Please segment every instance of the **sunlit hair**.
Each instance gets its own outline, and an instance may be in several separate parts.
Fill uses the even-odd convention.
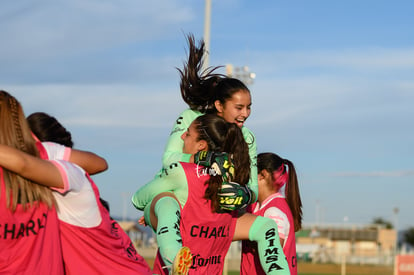
[[[228,100],[232,98],[233,94],[241,91],[250,92],[246,85],[241,81],[235,78],[231,78],[224,75],[215,73],[216,70],[223,66],[210,67],[203,71],[202,68],[204,54],[206,54],[204,41],[200,40],[197,46],[193,34],[187,35],[188,45],[188,59],[184,64],[184,69],[178,69],[181,77],[180,87],[182,98],[192,110],[196,110],[205,113],[217,113],[214,103],[217,99],[223,104]]]
[[[72,139],[71,134],[64,126],[60,124],[58,120],[54,117],[42,112],[36,112],[27,117],[27,120],[31,130],[38,139],[43,142],[48,141],[54,142],[71,148],[73,147],[73,143]]]
[[[208,145],[208,151],[226,152],[230,155],[235,168],[235,176],[233,181],[237,182],[242,185],[247,185],[250,178],[250,160],[248,146],[243,136],[241,129],[234,123],[227,122],[221,117],[211,114],[206,114],[194,119],[195,127],[198,134],[198,140],[205,140]],[[204,197],[212,201],[212,210],[218,213],[219,207],[217,194],[222,182],[222,176],[211,176],[207,182],[208,186]]]
[[[36,145],[24,115],[23,110],[20,104],[15,98],[5,91],[0,90],[0,144],[7,145],[13,147],[31,155],[39,157],[39,154]],[[0,194],[0,196],[6,196],[6,200],[7,206],[10,210],[15,211],[18,203],[22,205],[23,209],[27,209],[28,206],[32,206],[37,201],[42,202],[50,207],[54,205],[54,198],[50,189],[49,188],[32,182],[6,169],[2,168],[6,190],[6,194]]]
[[[264,170],[268,171],[272,177],[272,181],[277,191],[281,188],[284,188],[286,201],[292,213],[293,218],[294,222],[294,226],[295,232],[301,229],[302,225],[302,204],[301,200],[296,172],[295,168],[292,162],[286,159],[282,159],[281,157],[276,154],[272,153],[259,153],[257,159],[257,165],[259,173]]]

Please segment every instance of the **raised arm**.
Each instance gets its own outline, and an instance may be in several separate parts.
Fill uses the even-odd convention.
[[[60,173],[58,169],[52,162],[41,159],[33,156],[11,147],[4,145],[0,144],[0,166],[1,166],[21,176],[38,183],[49,187],[62,188],[64,187],[64,183]]]

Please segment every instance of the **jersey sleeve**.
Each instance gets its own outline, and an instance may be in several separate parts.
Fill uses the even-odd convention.
[[[277,207],[270,207],[265,211],[264,216],[272,219],[277,223],[279,236],[282,239],[286,239],[289,234],[290,224],[287,215]]]
[[[65,187],[62,189],[52,188],[56,192],[54,195],[59,209],[58,216],[60,220],[70,224],[82,227],[94,227],[100,224],[102,218],[92,186],[88,179],[85,175],[85,171],[77,165],[63,160],[53,160],[51,161],[59,170]]]
[[[52,142],[42,142],[42,144],[46,151],[49,159],[52,160],[56,159],[68,161],[70,157],[71,153],[71,148],[63,146],[63,145]]]
[[[80,190],[84,181],[84,173],[79,166],[76,165],[67,161],[61,160],[56,160],[50,160],[56,167],[59,170],[64,186],[63,188],[56,188],[52,187],[51,189],[59,193],[64,194],[68,192],[72,191],[76,192]]]
[[[185,154],[182,152],[184,143],[181,137],[183,133],[187,131],[188,128],[194,119],[201,115],[201,113],[190,109],[187,109],[181,113],[176,120],[171,132],[165,148],[162,160],[163,166],[165,168],[171,164],[177,162],[189,162],[191,155],[189,154]]]
[[[183,208],[188,198],[188,188],[186,175],[184,169],[180,163],[173,163],[168,167],[163,169],[162,173],[158,176],[136,191],[132,198],[132,202],[135,207],[139,210],[143,211],[146,206],[151,203],[152,199],[157,195],[163,192],[173,192],[177,198]]]
[[[256,139],[253,133],[248,128],[244,127],[243,126],[242,130],[245,140],[248,145],[251,164],[250,179],[248,183],[248,186],[252,191],[255,195],[255,201],[257,200],[258,196],[258,182],[257,175],[258,177],[257,164],[257,150]]]

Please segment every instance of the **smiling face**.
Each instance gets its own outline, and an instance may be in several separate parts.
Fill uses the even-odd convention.
[[[182,134],[181,138],[183,139],[184,143],[183,149],[183,153],[188,154],[194,154],[198,152],[199,151],[206,149],[208,143],[204,140],[199,140],[199,136],[198,132],[196,128],[196,123],[197,122],[193,121],[187,130],[187,131]]]
[[[222,117],[228,122],[232,123],[236,123],[240,127],[242,127],[247,118],[250,116],[251,110],[251,97],[249,92],[244,90],[240,90],[232,95],[232,97],[224,102],[224,104],[217,100],[215,103],[215,106],[218,112],[217,114]]]

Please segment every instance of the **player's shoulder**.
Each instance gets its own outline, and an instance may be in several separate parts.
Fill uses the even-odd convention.
[[[203,114],[202,113],[196,110],[193,110],[189,108],[186,109],[180,113],[179,117],[180,117],[184,118],[182,119],[193,120],[199,116]]]
[[[56,148],[60,149],[65,148],[65,146],[57,143],[48,141],[43,141],[45,142],[41,142],[41,145],[47,150],[56,150]]]
[[[256,143],[256,139],[254,134],[251,130],[244,126],[241,129],[246,142],[249,144],[251,144]]]
[[[188,128],[192,121],[202,114],[202,113],[199,112],[191,109],[186,109],[178,115],[175,122],[172,133],[185,131]]]
[[[42,158],[55,159],[62,159],[66,160],[68,159],[70,154],[71,148],[66,147],[63,145],[56,143],[47,141],[45,142],[41,142],[41,144],[37,144],[40,151],[43,156],[42,157]],[[46,154],[47,155],[43,155],[43,151],[43,149]]]

